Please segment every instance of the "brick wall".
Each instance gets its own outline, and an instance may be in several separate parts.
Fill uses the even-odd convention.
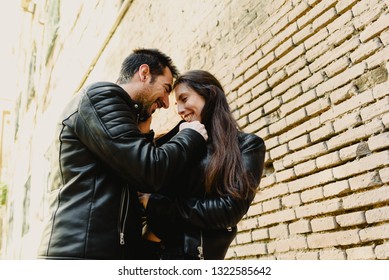
[[[224,82],[229,90],[235,115],[246,131],[253,132],[264,138],[268,149],[266,160],[266,173],[261,183],[259,192],[248,214],[240,224],[240,231],[228,254],[230,258],[294,259],[389,259],[389,191],[388,184],[389,145],[388,120],[389,114],[388,47],[389,27],[388,3],[384,1],[275,1],[269,11],[269,18],[258,26],[258,36],[250,44],[246,51],[242,51],[233,78],[225,77]]]
[[[239,224],[239,232],[226,257],[230,259],[389,259],[389,129],[389,4],[383,0],[322,0],[288,0],[172,1],[113,1],[109,4],[105,1],[93,0],[72,4],[61,2],[62,16],[66,10],[66,20],[60,19],[55,42],[51,48],[47,47],[49,56],[37,53],[38,76],[36,88],[42,89],[32,97],[32,106],[22,106],[19,119],[36,117],[35,129],[49,128],[59,107],[81,87],[96,80],[115,81],[121,61],[135,47],[157,47],[171,56],[181,71],[200,68],[211,71],[222,82],[235,117],[244,131],[257,134],[264,139],[267,147],[266,166],[259,191],[248,213]],[[43,149],[26,151],[24,138],[31,138],[31,143],[39,142],[39,136],[21,125],[18,134],[21,154],[43,159]],[[157,112],[152,125],[157,132],[171,127],[177,119],[174,108]],[[18,171],[15,189],[31,177],[31,188],[43,188],[37,179],[45,176],[43,171],[24,167],[23,171]],[[24,238],[15,225],[12,230],[15,242]],[[24,207],[15,197],[13,208]],[[43,31],[38,28],[35,44]],[[44,146],[49,147],[49,141],[44,139]],[[34,209],[30,209],[30,215],[34,217]],[[34,23],[39,16],[29,19]]]

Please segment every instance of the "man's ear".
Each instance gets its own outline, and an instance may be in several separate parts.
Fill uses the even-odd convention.
[[[150,73],[150,69],[148,65],[146,64],[142,64],[139,68],[139,69],[138,73],[141,81],[145,82]]]

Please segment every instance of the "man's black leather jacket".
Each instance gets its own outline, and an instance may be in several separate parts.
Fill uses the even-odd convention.
[[[205,150],[205,142],[202,136],[192,129],[184,129],[162,147],[155,147],[150,140],[154,135],[142,135],[138,129],[137,122],[141,108],[140,104],[135,103],[121,87],[113,83],[101,82],[90,86],[76,97],[66,108],[58,128],[58,138],[53,149],[52,158],[53,162],[50,178],[51,215],[44,232],[38,254],[38,258],[67,259],[137,259],[141,235],[141,209],[136,192],[155,192],[165,185],[167,180],[181,170],[186,162],[196,161]]]
[[[218,197],[206,195],[204,189],[204,169],[209,159],[211,148],[208,143],[207,154],[200,163],[194,162],[185,168],[183,172],[177,174],[169,187],[169,191],[162,194],[152,194],[149,199],[146,210],[148,227],[168,246],[180,247],[184,258],[195,258],[202,257],[206,259],[224,259],[230,245],[237,233],[237,224],[247,212],[256,193],[251,193],[246,200],[235,199],[229,196]],[[265,145],[263,139],[253,134],[248,134],[241,132],[239,136],[239,144],[245,169],[254,176],[258,187],[263,172],[265,153]],[[166,135],[164,140],[170,136]],[[173,130],[170,135],[174,134]]]

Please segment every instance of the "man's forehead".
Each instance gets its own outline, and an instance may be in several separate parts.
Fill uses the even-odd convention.
[[[172,73],[171,72],[169,68],[167,66],[164,70],[162,78],[164,79],[162,80],[164,84],[168,85],[170,89],[172,89],[173,79]]]
[[[173,80],[173,76],[171,71],[169,67],[165,67],[163,71],[163,75],[172,80]]]

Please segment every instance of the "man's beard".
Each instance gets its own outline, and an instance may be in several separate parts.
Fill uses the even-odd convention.
[[[154,102],[151,102],[151,101],[147,99],[147,97],[142,94],[141,94],[139,95],[138,95],[135,101],[141,104],[142,104],[142,108],[139,114],[139,121],[142,121],[140,122],[147,120],[152,114],[152,112],[150,112],[150,109]]]
[[[142,109],[139,114],[139,121],[142,122],[148,119],[152,115],[149,111],[150,106],[145,106],[145,104],[142,108]]]

